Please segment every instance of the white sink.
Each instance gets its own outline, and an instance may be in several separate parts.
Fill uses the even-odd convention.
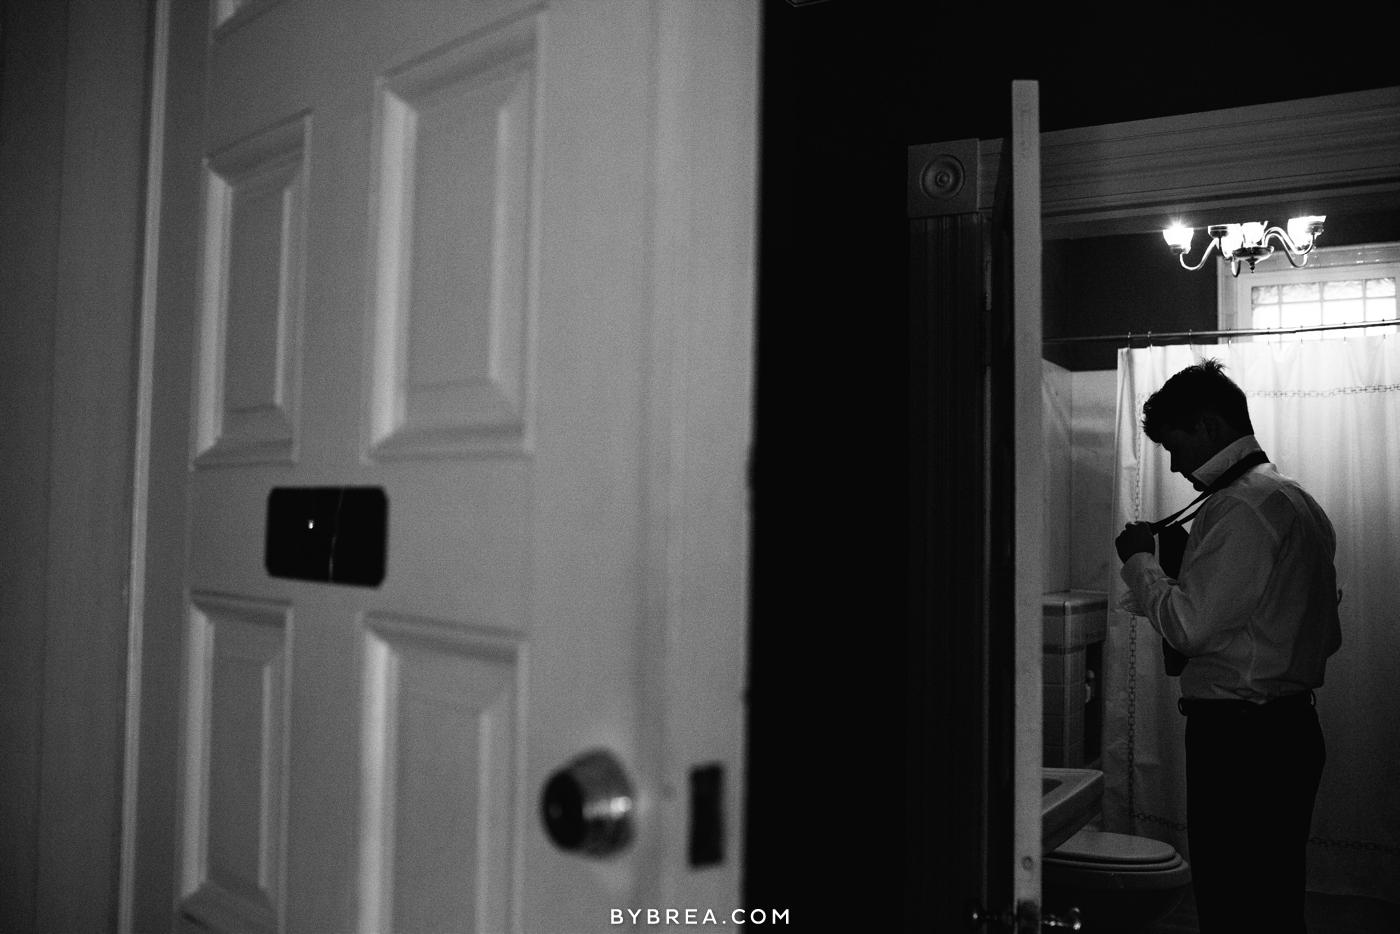
[[[1103,791],[1103,772],[1091,769],[1043,768],[1042,773],[1042,853],[1048,853],[1062,844],[1088,823],[1098,810]]]

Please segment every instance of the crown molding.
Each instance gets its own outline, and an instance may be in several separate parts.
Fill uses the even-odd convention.
[[[1170,217],[1198,226],[1219,220],[1215,213],[1240,206],[1306,202],[1372,209],[1400,205],[1400,87],[1207,112],[1042,133],[1042,217],[1047,239],[1159,230]],[[989,140],[980,145],[980,206],[990,210],[1003,140]]]

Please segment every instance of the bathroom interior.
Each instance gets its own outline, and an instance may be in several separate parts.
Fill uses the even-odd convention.
[[[1116,531],[1115,489],[1122,469],[1116,439],[1123,414],[1119,412],[1119,348],[1169,344],[1215,344],[1216,338],[1145,337],[1221,329],[1221,292],[1235,289],[1228,272],[1218,278],[1214,258],[1198,271],[1184,270],[1158,232],[1086,236],[1045,240],[1043,247],[1043,313],[1044,651],[1044,745],[1047,799],[1058,778],[1100,774],[1096,805],[1078,819],[1085,830],[1132,834],[1137,841],[1157,840],[1157,892],[1133,893],[1136,901],[1156,899],[1142,930],[1151,934],[1184,934],[1197,930],[1188,869],[1183,868],[1184,825],[1155,816],[1143,802],[1153,781],[1150,767],[1129,775],[1135,764],[1123,756],[1125,684],[1113,682],[1123,677],[1123,640],[1109,638],[1111,596],[1119,567],[1112,543]],[[1400,876],[1400,851],[1373,843],[1369,868],[1309,880],[1308,919],[1312,934],[1400,932],[1393,887],[1372,885],[1368,874]],[[1340,203],[1317,205],[1329,214],[1317,249],[1400,243],[1400,208]],[[1180,749],[1169,736],[1160,741],[1161,770]],[[1315,818],[1310,863],[1334,841],[1319,838]],[[1047,849],[1079,835],[1072,828],[1046,838]],[[1115,624],[1139,626],[1138,647],[1147,623],[1121,614]],[[1047,911],[1054,908],[1049,890],[1056,871],[1046,858]],[[1315,332],[1267,338],[1273,342],[1317,338]],[[1271,258],[1258,272],[1289,268],[1281,258]],[[1329,763],[1342,758],[1332,754],[1345,737],[1329,736]],[[1198,229],[1190,260],[1200,258],[1204,232]],[[1325,777],[1319,798],[1342,787]],[[1096,338],[1130,333],[1139,337],[1115,341]],[[1348,660],[1344,651],[1333,659],[1329,671]]]

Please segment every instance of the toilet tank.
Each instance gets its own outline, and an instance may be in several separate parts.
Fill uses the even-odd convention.
[[[1096,768],[1100,764],[1103,708],[1102,671],[1102,650],[1107,624],[1107,594],[1099,591],[1069,590],[1045,594],[1043,598],[1043,713],[1043,761],[1046,766],[1068,768]]]

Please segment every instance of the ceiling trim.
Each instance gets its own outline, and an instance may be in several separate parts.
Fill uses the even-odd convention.
[[[1044,133],[1041,137],[1043,225],[1047,239],[1155,231],[1174,218],[1194,226],[1237,219],[1230,212],[1242,206],[1316,205],[1312,213],[1325,213],[1328,206],[1381,209],[1400,205],[1400,87]],[[991,207],[1003,140],[988,140],[980,146],[980,204],[985,211]]]

